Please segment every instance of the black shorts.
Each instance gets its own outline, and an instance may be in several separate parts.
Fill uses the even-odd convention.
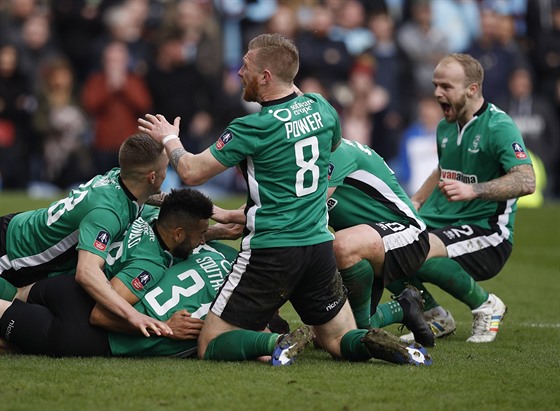
[[[14,344],[25,353],[55,356],[110,356],[110,349],[107,331],[93,326],[89,322],[90,313],[96,303],[75,280],[74,276],[58,276],[39,281],[31,288],[27,304],[17,300],[6,310],[0,321],[0,331],[2,336]]]
[[[276,311],[289,300],[303,322],[309,325],[321,325],[333,319],[339,312],[346,300],[346,292],[342,284],[342,280],[337,270],[331,241],[315,245],[249,250],[241,252],[233,266],[229,275],[219,291],[211,307],[211,311],[229,323],[245,329],[262,330]]]
[[[412,225],[407,226],[403,224],[394,222],[395,223],[367,223],[378,232],[382,238],[385,250],[385,258],[383,276],[385,286],[396,280],[408,277],[413,276],[425,261],[430,249],[428,229],[423,230]]]
[[[455,260],[477,281],[487,280],[493,277],[499,273],[507,261],[512,251],[512,244],[499,233],[494,230],[485,229],[476,225],[463,225],[459,226],[449,226],[442,228],[429,231],[442,240],[446,247],[447,251],[449,257]]]
[[[7,253],[7,231],[9,223],[18,212],[0,217],[0,276],[16,287],[21,287],[29,285],[47,277],[51,273],[59,270],[66,265],[69,260],[77,258],[77,250],[73,247],[49,261],[35,266],[23,267],[17,270],[13,269]]]

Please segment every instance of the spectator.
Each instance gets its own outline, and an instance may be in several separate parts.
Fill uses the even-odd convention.
[[[104,11],[107,7],[107,2],[94,2],[87,0],[75,0],[71,1],[54,1],[50,2],[53,27],[53,31],[57,38],[61,48],[64,53],[71,62],[75,73],[77,85],[81,87],[97,62],[92,54],[95,41],[103,35],[105,29],[103,25],[102,18]]]
[[[308,77],[316,77],[331,93],[334,85],[347,82],[352,65],[352,57],[348,52],[344,43],[340,41],[334,41],[329,38],[329,33],[333,25],[333,16],[331,11],[323,6],[316,6],[313,10],[313,15],[309,29],[303,30],[295,40],[300,52],[300,68],[296,83],[301,79]]]
[[[395,173],[397,178],[409,196],[418,191],[418,190],[437,165],[438,159],[437,155],[436,134],[437,125],[441,119],[441,108],[433,96],[427,96],[421,98],[418,103],[417,119],[404,130],[397,158],[389,164]]]
[[[144,28],[144,24],[148,14],[143,11],[142,5],[135,0],[129,0],[116,5],[106,10],[103,16],[103,21],[106,28],[104,35],[99,38],[94,45],[94,54],[101,57],[109,43],[120,42],[126,45],[128,52],[128,70],[139,75],[145,75],[147,68],[147,61],[149,57],[150,47],[149,43],[143,38]],[[103,58],[97,58],[96,61],[101,61]],[[136,7],[137,3],[141,7]]]
[[[507,81],[516,65],[520,64],[520,57],[517,51],[503,44],[499,39],[500,23],[500,17],[497,12],[490,8],[481,8],[481,34],[465,52],[471,55],[480,62],[484,69],[484,81],[485,97],[490,101],[503,101],[506,97],[508,93]]]
[[[432,19],[432,13],[430,1],[424,0],[413,0],[411,6],[411,20],[407,21],[398,29],[397,36],[399,44],[403,49],[413,64],[414,84],[414,88],[413,95],[417,96],[430,94],[432,91],[431,84],[432,74],[438,62],[448,51],[448,43],[445,34],[434,27]]]
[[[335,23],[329,35],[331,39],[344,42],[349,53],[354,57],[356,57],[372,46],[375,40],[373,34],[365,26],[366,21],[365,14],[365,10],[363,4],[357,0],[347,0],[341,8],[340,12],[336,16]]]
[[[206,110],[210,100],[206,80],[198,69],[194,60],[188,60],[185,55],[182,40],[180,33],[171,33],[162,40],[157,49],[155,58],[151,63],[146,77],[146,81],[153,99],[154,111],[170,118],[179,116],[182,120],[182,126],[181,133],[184,145],[195,152],[200,152],[200,138],[211,128],[211,118]]]
[[[385,12],[373,13],[369,20],[369,26],[376,39],[375,45],[367,52],[376,59],[375,82],[387,91],[390,97],[387,108],[381,122],[377,124],[371,142],[372,147],[383,157],[388,160],[397,155],[399,143],[399,136],[408,121],[412,105],[411,88],[413,81],[413,64],[397,41],[395,34],[395,26],[391,17]]]
[[[38,12],[38,5],[37,0],[8,0],[3,2],[2,7],[0,7],[0,20],[2,24],[0,26],[0,39],[14,44],[19,47],[22,45],[22,29],[25,22],[29,17]]]
[[[22,67],[29,80],[34,93],[38,93],[42,67],[55,58],[61,57],[61,53],[52,36],[49,19],[46,14],[34,14],[25,21],[22,27],[22,37],[21,60]]]
[[[477,0],[439,0],[431,3],[433,19],[433,24],[436,29],[444,33],[448,41],[448,47],[450,52],[460,53],[467,49],[478,35],[480,31],[480,13],[478,7]]]
[[[121,144],[127,137],[135,132],[137,118],[141,116],[152,107],[152,102],[150,93],[144,79],[128,70],[129,53],[125,44],[121,42],[111,42],[105,48],[103,54],[103,66],[102,70],[92,73],[87,79],[82,92],[82,104],[95,123],[95,132],[93,142],[94,156],[98,174],[118,165],[118,151]]]
[[[0,45],[0,187],[11,189],[21,189],[26,187],[28,179],[28,148],[30,141],[30,132],[29,128],[30,112],[34,107],[35,101],[30,89],[29,83],[20,68],[18,49],[12,44]]]
[[[528,36],[532,41],[531,54],[536,70],[536,81],[535,88],[542,95],[547,98],[554,108],[556,118],[560,118],[560,0],[554,0],[550,2],[546,1],[534,1],[528,2],[527,18]],[[551,191],[556,197],[560,197],[560,178],[557,178],[555,183],[551,183]],[[553,175],[560,176],[560,162],[557,162],[552,171]]]
[[[556,168],[560,160],[560,125],[550,102],[534,92],[531,74],[527,68],[519,68],[513,71],[509,79],[509,96],[500,107],[510,115],[518,127],[528,149],[542,160],[545,168],[548,182],[548,188],[544,194],[551,197],[551,188],[557,184],[558,177]]]
[[[41,90],[38,97],[38,106],[33,118],[33,127],[42,142],[42,161],[40,175],[41,180],[55,185],[60,189],[65,189],[76,183],[86,181],[93,177],[93,165],[89,156],[86,144],[86,135],[89,125],[86,117],[80,105],[76,91],[72,69],[68,61],[63,59],[53,61],[45,68]]]

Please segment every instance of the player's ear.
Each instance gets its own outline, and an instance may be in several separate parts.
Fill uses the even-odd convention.
[[[155,184],[156,178],[156,172],[152,170],[152,171],[149,172],[146,177],[148,184]]]
[[[186,234],[185,229],[184,231],[183,227],[176,227],[173,231],[173,238],[176,243],[180,243],[184,241]]]
[[[265,69],[261,74],[260,77],[260,84],[263,85],[270,81],[270,80],[272,76],[271,72],[269,70]]]
[[[467,89],[467,96],[470,97],[474,96],[478,90],[478,84],[474,83],[473,83],[469,85]]]

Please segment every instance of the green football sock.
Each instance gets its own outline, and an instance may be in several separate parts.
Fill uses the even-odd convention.
[[[222,361],[238,361],[250,359],[255,359],[261,356],[271,355],[276,344],[279,334],[260,332],[248,330],[234,330],[221,334],[210,342],[205,352],[204,359]]]
[[[462,267],[459,263],[452,259],[448,258],[432,258],[425,262],[417,274],[420,280],[434,284],[468,306],[472,309],[476,308],[483,304],[488,298],[488,292],[483,289]]]
[[[17,287],[13,286],[13,285],[3,278],[0,278],[0,299],[8,301],[12,301],[16,294],[18,290]]]
[[[378,305],[375,313],[370,319],[370,326],[374,328],[380,328],[396,323],[401,323],[403,319],[403,310],[400,304],[396,301],[389,301],[389,302]]]
[[[349,361],[367,361],[372,357],[367,348],[365,344],[360,341],[366,334],[368,330],[360,329],[356,329],[348,332],[342,337],[340,345],[342,357]]]
[[[362,260],[356,264],[340,271],[344,284],[348,290],[348,299],[358,326],[360,328],[367,328],[369,325],[371,294],[374,273],[372,268],[367,260]]]
[[[428,291],[417,276],[408,277],[391,282],[386,288],[390,290],[394,295],[398,295],[406,288],[406,284],[409,284],[415,287],[422,292],[422,297],[424,301],[424,311],[427,311],[440,305],[434,300],[434,298]],[[427,263],[424,263],[423,267]]]

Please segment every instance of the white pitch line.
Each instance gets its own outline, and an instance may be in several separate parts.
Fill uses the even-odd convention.
[[[560,328],[560,323],[529,323],[525,322],[521,323],[511,323],[509,322],[507,316],[504,321],[503,321],[506,327],[509,324],[513,324],[511,325],[518,326],[528,328],[549,328],[553,329],[556,328]],[[460,324],[467,324],[467,322],[458,321],[455,323]]]
[[[519,325],[523,327],[534,328],[560,328],[560,324],[558,323],[520,323]]]

